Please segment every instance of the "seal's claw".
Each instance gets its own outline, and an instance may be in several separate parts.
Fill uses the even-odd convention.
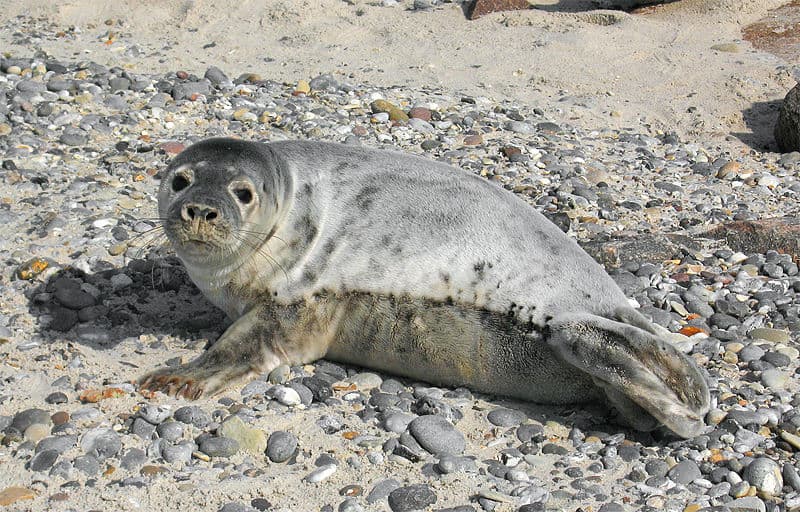
[[[204,387],[202,381],[191,375],[198,370],[187,365],[179,367],[159,370],[143,377],[139,382],[140,389],[154,392],[158,391],[171,396],[182,397],[192,400],[199,398],[204,394]]]

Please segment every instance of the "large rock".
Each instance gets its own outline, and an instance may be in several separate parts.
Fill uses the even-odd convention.
[[[774,131],[774,136],[780,150],[785,153],[800,150],[800,84],[797,84],[786,96],[782,104],[777,122]]]
[[[780,217],[749,221],[734,221],[723,224],[705,233],[707,237],[714,239],[725,239],[729,248],[746,253],[764,253],[768,250],[776,250],[790,255],[794,258],[800,258],[800,217]]]

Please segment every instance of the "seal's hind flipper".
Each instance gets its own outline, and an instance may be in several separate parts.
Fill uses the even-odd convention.
[[[709,409],[710,398],[707,383],[694,362],[667,342],[658,329],[633,310],[619,311],[620,322],[589,314],[574,313],[557,316],[550,324],[549,344],[564,360],[590,375],[598,386],[604,389],[609,400],[633,427],[641,429],[652,428],[654,422],[640,416],[644,411],[680,436],[691,437],[699,434],[704,427],[704,418]]]

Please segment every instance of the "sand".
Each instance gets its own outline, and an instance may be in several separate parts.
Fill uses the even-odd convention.
[[[795,83],[789,68],[782,59],[753,49],[742,37],[741,29],[782,4],[783,0],[684,0],[642,9],[638,14],[594,9],[590,1],[536,1],[532,10],[492,14],[475,21],[467,20],[461,3],[445,3],[427,11],[411,11],[409,0],[391,8],[360,0],[289,1],[285,0],[227,2],[211,0],[164,2],[131,0],[97,1],[1,0],[0,9],[9,20],[18,15],[42,17],[68,34],[62,38],[15,43],[11,31],[0,32],[0,46],[12,54],[25,55],[38,48],[59,59],[88,59],[141,72],[173,72],[180,69],[199,74],[212,64],[232,75],[252,71],[268,79],[291,82],[329,72],[356,83],[364,82],[382,86],[431,86],[458,93],[523,102],[530,105],[558,103],[571,124],[672,132],[688,138],[732,138],[761,149],[770,145],[776,104]],[[711,49],[720,44],[725,51]]]

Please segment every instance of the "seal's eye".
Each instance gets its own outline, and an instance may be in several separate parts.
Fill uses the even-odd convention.
[[[180,175],[176,175],[173,179],[172,184],[172,189],[174,192],[178,192],[184,189],[189,186],[189,180],[184,176]]]
[[[252,202],[253,198],[252,191],[248,188],[243,188],[238,188],[233,191],[239,201],[244,204],[248,204]]]

